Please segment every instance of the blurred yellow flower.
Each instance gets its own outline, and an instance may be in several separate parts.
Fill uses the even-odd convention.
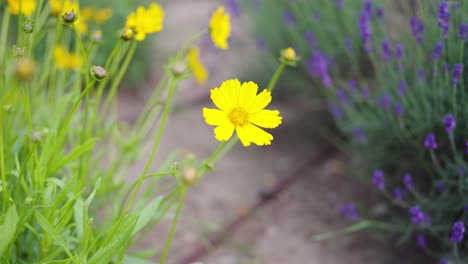
[[[59,46],[54,48],[54,56],[55,64],[58,69],[67,70],[69,69],[74,70],[79,70],[83,63],[82,59],[79,55],[74,53],[70,53],[64,46]]]
[[[252,143],[259,145],[270,145],[273,138],[273,136],[260,128],[274,128],[278,126],[282,123],[282,118],[277,110],[267,110],[263,109],[271,102],[271,93],[266,89],[257,95],[258,87],[256,83],[252,82],[245,82],[241,84],[237,79],[224,81],[220,87],[211,90],[211,98],[213,102],[220,110],[216,109],[203,108],[203,116],[208,125],[218,126],[214,130],[215,138],[220,141],[226,141],[230,139],[235,130],[243,146],[248,146]]]
[[[208,71],[205,66],[204,66],[200,60],[200,55],[199,57],[200,52],[198,47],[194,48],[192,48],[189,52],[187,56],[187,59],[188,65],[191,70],[196,81],[201,85],[207,84],[206,83],[208,76]]]
[[[95,10],[94,14],[93,19],[96,24],[102,24],[104,23],[112,17],[112,9],[110,8],[102,8],[104,9],[99,9]]]
[[[210,20],[209,26],[211,38],[214,44],[217,48],[225,50],[229,48],[228,39],[231,33],[230,17],[228,13],[226,12],[224,7],[219,7],[213,14]]]
[[[163,28],[164,10],[156,3],[151,3],[148,9],[146,9],[142,6],[139,6],[136,11],[131,13],[127,18],[125,27],[132,29],[135,33],[135,40],[141,41],[145,39],[147,34],[154,33],[161,31]]]
[[[72,0],[49,0],[49,4],[51,8],[51,15],[56,16],[63,15],[64,12],[71,11],[73,10],[76,13],[80,12],[79,11],[79,5],[78,1]]]
[[[18,15],[20,13],[24,14],[24,15],[29,17],[34,11],[37,5],[36,0],[7,0],[7,3],[9,7],[9,12],[14,15]]]

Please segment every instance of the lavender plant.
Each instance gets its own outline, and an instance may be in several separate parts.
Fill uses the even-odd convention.
[[[335,138],[335,143],[354,158],[355,166],[354,173],[375,186],[389,202],[391,209],[386,216],[375,217],[348,204],[340,210],[344,216],[356,220],[359,215],[361,220],[342,232],[350,232],[371,228],[380,229],[399,236],[402,241],[412,241],[428,254],[442,263],[468,263],[468,244],[463,238],[468,218],[467,207],[468,181],[466,176],[468,145],[466,135],[468,112],[464,104],[467,100],[465,69],[465,48],[468,37],[468,7],[466,1],[374,1],[370,0],[298,1],[258,1],[264,9],[258,9],[253,22],[255,35],[265,38],[265,47],[270,48],[290,41],[304,59],[302,72],[298,74],[302,89],[317,89],[328,102],[328,107],[338,129],[347,139]],[[317,238],[327,238],[334,234],[326,234]],[[269,19],[267,23],[264,14],[268,13]]]

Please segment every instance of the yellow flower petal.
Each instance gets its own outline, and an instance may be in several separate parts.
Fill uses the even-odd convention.
[[[154,33],[161,31],[163,27],[164,11],[158,4],[152,3],[147,10],[143,6],[139,6],[136,11],[130,14],[127,18],[125,27],[130,28],[136,32],[135,38],[139,41],[144,40],[147,34]]]
[[[219,7],[213,14],[210,20],[209,29],[210,27],[210,35],[213,42],[216,47],[224,50],[229,48],[228,39],[231,33],[230,17],[228,13],[226,13],[224,7]]]
[[[216,109],[203,108],[203,117],[204,117],[207,124],[210,125],[214,125],[216,126],[221,125],[227,123],[229,123],[229,119],[227,117],[226,113],[220,110]]]
[[[248,125],[236,127],[236,132],[241,142],[245,147],[250,146],[251,143],[253,143],[260,146],[265,145],[271,145],[271,141],[273,140],[273,136],[272,135],[257,127],[251,124],[248,124]]]
[[[7,3],[9,7],[9,12],[14,15],[18,15],[21,10],[21,13],[28,17],[32,15],[32,14],[36,8],[37,5],[36,0],[7,0]]]
[[[271,94],[267,89],[264,89],[261,93],[256,96],[252,103],[252,104],[249,109],[248,108],[249,113],[253,114],[258,112],[262,110],[270,103],[272,99]]]
[[[243,107],[247,109],[249,108],[255,99],[257,94],[258,89],[258,85],[256,83],[252,82],[244,82],[241,87],[240,95],[239,100],[239,106]]]
[[[192,48],[189,52],[187,56],[187,60],[189,68],[190,68],[195,79],[200,85],[204,85],[206,83],[208,76],[208,71],[205,66],[201,63],[199,54],[200,54],[199,48],[197,46],[196,48]]]
[[[282,118],[283,117],[279,116],[279,111],[275,110],[261,110],[261,111],[254,114],[250,115],[249,120],[252,123],[260,127],[269,128],[275,128],[281,124],[282,122]]]
[[[229,102],[231,102],[231,107],[234,107],[239,105],[239,97],[241,84],[240,84],[239,80],[235,79],[231,79],[233,80],[228,80],[224,82],[223,83],[220,88],[220,89]]]
[[[214,129],[215,137],[217,140],[222,141],[227,141],[231,138],[234,131],[235,127],[234,125],[230,123],[228,123],[218,126]]]

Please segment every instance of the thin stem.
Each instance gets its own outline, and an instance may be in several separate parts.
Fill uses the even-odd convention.
[[[4,8],[4,12],[3,17],[2,26],[0,38],[0,62],[4,62],[3,61],[5,57],[5,51],[7,43],[8,31],[9,28],[10,14],[8,10],[8,8]]]
[[[274,88],[281,74],[285,68],[286,66],[286,64],[282,62],[275,72],[267,87],[267,90],[271,92]]]
[[[3,206],[2,208],[6,209],[7,207],[8,197],[6,185],[7,183],[6,178],[6,174],[5,170],[6,168],[5,164],[4,147],[4,142],[3,127],[4,129],[3,122],[4,113],[2,110],[0,113],[0,124],[1,122],[2,126],[0,129],[0,171],[2,183]]]
[[[153,160],[162,138],[163,133],[169,112],[171,103],[176,86],[177,80],[173,78],[170,85],[169,92],[165,107],[163,113],[157,136],[151,153],[148,159],[144,169],[141,175],[131,199],[127,207],[126,211],[128,211],[132,205],[140,188],[143,181],[145,175],[146,175]]]
[[[164,264],[170,247],[175,231],[181,212],[182,211],[185,200],[186,193],[186,189],[184,187],[181,192],[179,201],[175,217],[174,217],[169,235],[165,245],[164,251],[161,257],[159,264]]]

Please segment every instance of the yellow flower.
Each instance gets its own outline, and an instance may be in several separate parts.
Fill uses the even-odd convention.
[[[51,8],[51,15],[56,16],[63,15],[64,12],[71,11],[73,10],[76,13],[80,12],[79,11],[79,6],[77,1],[73,0],[49,0],[49,4]]]
[[[36,0],[7,0],[7,3],[9,7],[9,12],[14,15],[18,15],[20,12],[26,16],[31,16],[35,9],[37,4],[36,5]]]
[[[224,7],[219,7],[214,13],[211,18],[209,26],[210,30],[210,35],[212,40],[214,44],[217,48],[226,50],[229,46],[228,41],[227,41],[231,33],[230,17],[228,13],[226,13]]]
[[[103,8],[105,9],[101,9],[95,10],[95,11],[93,19],[96,24],[102,24],[108,20],[112,17],[112,9],[110,8]]]
[[[83,63],[82,58],[78,55],[73,53],[69,53],[69,51],[63,46],[59,46],[54,48],[54,58],[56,67],[59,69],[65,70],[69,69],[74,70],[79,70]]]
[[[199,55],[200,52],[198,47],[194,48],[192,48],[189,52],[187,56],[187,59],[188,65],[191,70],[196,81],[201,85],[207,84],[206,83],[208,76],[208,71],[205,66],[201,63]]]
[[[163,28],[164,10],[156,3],[151,3],[148,9],[146,9],[142,6],[139,6],[136,11],[131,13],[127,18],[125,27],[133,29],[135,33],[135,39],[141,41],[145,39],[147,34],[154,33],[161,31]]]
[[[235,130],[243,146],[248,146],[252,143],[259,145],[270,145],[273,138],[273,136],[260,128],[274,128],[281,124],[282,118],[277,110],[267,110],[263,109],[271,102],[271,93],[266,89],[257,95],[258,87],[254,82],[244,82],[242,85],[237,79],[224,81],[220,87],[211,90],[211,98],[213,102],[220,110],[214,109],[203,108],[203,116],[208,125],[218,126],[214,130],[215,138],[220,141],[226,141],[230,139]]]

